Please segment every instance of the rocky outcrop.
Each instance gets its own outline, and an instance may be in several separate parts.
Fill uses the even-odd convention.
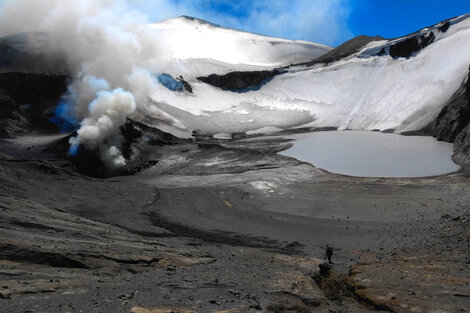
[[[12,113],[17,109],[17,107],[14,101],[8,96],[4,90],[0,89],[0,118],[6,118],[11,117]]]
[[[62,75],[52,75],[10,72],[0,73],[0,136],[13,136],[30,131],[32,125],[50,126],[47,117],[43,116],[43,112],[49,107],[54,107],[57,103],[62,94],[66,91],[67,77]],[[20,107],[26,105],[24,109]]]
[[[66,65],[65,58],[49,48],[53,46],[52,39],[45,33],[23,33],[0,38],[0,136],[9,137],[28,132],[33,126],[44,125],[51,126],[43,115],[44,110],[49,106],[55,106],[59,98],[66,90]]]
[[[423,35],[419,36],[415,36],[409,37],[394,44],[389,47],[389,55],[394,58],[404,57],[407,58],[411,57],[414,53],[418,52],[430,44],[434,41],[435,37],[434,33],[431,31]]]
[[[8,137],[16,135],[21,134],[27,131],[31,128],[31,124],[27,121],[25,117],[20,114],[17,104],[8,96],[4,90],[0,89],[0,137]]]
[[[56,100],[66,91],[67,83],[67,77],[63,75],[56,75],[36,74],[13,72],[8,72],[4,73],[0,73],[0,88],[18,105],[39,103],[45,101]]]
[[[324,63],[331,63],[354,54],[371,42],[374,41],[384,40],[385,38],[378,36],[373,37],[362,35],[354,38],[344,43],[336,48],[312,61],[307,63],[299,64],[300,65],[310,66],[315,64]]]
[[[437,312],[432,309],[440,308],[440,312],[463,312],[469,303],[468,284],[470,284],[470,279],[464,274],[467,260],[464,251],[458,249],[447,251],[432,252],[428,251],[424,252],[417,249],[413,251],[396,251],[387,256],[380,256],[365,254],[361,255],[361,262],[351,268],[347,282],[350,288],[359,300],[378,310],[401,313],[424,312]]]
[[[229,73],[224,75],[213,74],[206,77],[197,77],[197,79],[213,86],[218,87],[222,89],[227,90],[238,92],[244,92],[254,90],[258,90],[263,84],[267,82],[275,76],[280,74],[283,72],[276,69],[269,71],[248,71],[242,72],[238,71]]]
[[[450,26],[450,22],[448,21],[446,21],[444,22],[440,24],[442,25],[438,26],[438,30],[444,33],[448,30]]]
[[[433,136],[440,140],[450,142],[454,142],[454,154],[453,158],[456,163],[462,166],[465,171],[470,173],[470,72],[469,75],[464,81],[461,86],[452,97],[448,104],[442,109],[433,126]]]
[[[440,140],[450,142],[454,142],[459,133],[465,128],[470,121],[470,78],[470,72],[469,75],[452,97],[448,104],[440,112],[433,126],[433,136]]]
[[[470,174],[470,122],[459,134],[456,139],[454,145],[454,152],[453,159],[457,164],[461,165],[464,172]]]
[[[67,136],[56,141],[44,150],[50,152],[61,158],[69,159],[79,173],[92,177],[104,178],[122,174],[129,175],[140,171],[146,167],[156,164],[159,161],[153,160],[138,160],[120,171],[110,171],[99,157],[96,151],[87,149],[81,144],[77,155],[70,155],[69,150],[70,146],[69,141],[71,137],[78,135],[75,132]],[[119,129],[123,140],[121,149],[125,159],[138,158],[139,150],[139,144],[143,141],[154,146],[171,145],[183,142],[185,139],[180,139],[170,134],[131,119],[128,119],[126,123]]]

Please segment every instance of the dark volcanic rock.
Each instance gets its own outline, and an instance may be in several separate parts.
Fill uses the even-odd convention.
[[[144,162],[137,166],[138,167],[130,168],[126,168],[123,172],[122,174],[125,175],[133,175],[146,169],[150,168],[155,165],[160,161],[156,160],[150,160],[145,162]]]
[[[444,33],[448,30],[450,26],[450,22],[448,21],[442,24],[442,25],[438,27],[438,30]]]
[[[349,56],[355,53],[372,41],[384,40],[384,38],[380,36],[371,37],[363,35],[354,38],[346,42],[334,49],[310,62],[299,64],[309,66],[319,63],[329,63],[334,62],[341,59]]]
[[[67,81],[67,77],[62,75],[29,74],[25,73],[10,72],[0,73],[0,126],[1,124],[0,136],[9,136],[30,131],[31,125],[52,127],[52,125],[43,113],[47,108],[55,106],[62,94],[66,91]],[[28,105],[26,110],[21,109],[21,105]]]
[[[456,163],[462,166],[463,170],[470,173],[470,72],[469,75],[464,81],[461,86],[456,92],[446,106],[442,109],[433,126],[433,136],[440,140],[451,142],[454,142],[454,154],[453,158]]]
[[[64,56],[52,50],[53,40],[48,34],[38,32],[17,34],[0,38],[0,123],[1,127],[0,136],[12,136],[30,131],[33,125],[51,127],[52,125],[43,114],[46,108],[54,107],[62,94],[66,91],[67,79],[65,74],[67,68]]]
[[[97,151],[87,149],[81,144],[76,155],[70,155],[69,150],[70,146],[69,141],[71,137],[75,137],[78,133],[74,132],[68,136],[60,139],[49,146],[44,152],[54,153],[57,157],[64,158],[68,158],[75,167],[78,172],[88,176],[102,178],[109,177],[120,174],[124,174],[128,175],[132,173],[136,173],[148,167],[155,165],[159,161],[153,160],[148,161],[143,161],[136,166],[126,167],[122,172],[118,171],[110,171],[101,160]],[[180,143],[182,140],[170,134],[130,119],[120,129],[123,140],[121,150],[124,158],[128,160],[135,156],[139,149],[133,149],[133,147],[137,147],[142,140],[149,144],[159,146]]]
[[[412,38],[408,38],[390,46],[389,51],[390,56],[394,58],[403,57],[409,57],[415,52],[419,50],[419,43],[418,38],[414,37],[410,37]]]
[[[449,142],[453,142],[461,131],[467,126],[470,121],[470,72],[468,76],[461,86],[452,97],[448,104],[442,109],[434,124],[433,136],[440,140]]]
[[[470,174],[470,122],[459,134],[456,139],[454,145],[454,152],[453,159],[457,164],[461,165],[464,172]]]
[[[279,70],[275,69],[270,71],[250,71],[242,72],[238,71],[229,73],[224,75],[213,74],[206,77],[197,77],[197,79],[213,86],[228,90],[240,92],[259,89],[261,86],[275,76],[283,73]]]
[[[183,84],[183,88],[190,93],[194,93],[193,92],[191,85],[185,80],[184,79],[181,75],[177,80],[178,80]]]
[[[0,89],[0,137],[7,137],[23,133],[31,128],[30,123],[19,113],[19,109],[16,103],[6,94],[4,90]]]
[[[433,42],[435,38],[434,32],[428,32],[428,33],[419,37],[413,36],[409,37],[394,44],[390,46],[389,51],[389,55],[394,58],[404,57],[407,58],[411,57],[415,53],[419,51],[427,46]]]
[[[18,108],[14,101],[6,94],[4,90],[0,89],[0,118],[7,118],[12,116],[13,111],[14,111]]]
[[[67,77],[63,75],[57,75],[35,74],[12,72],[7,72],[5,73],[0,73],[0,88],[4,90],[7,95],[16,103],[19,105],[24,104],[32,104],[50,100],[53,99],[57,101],[66,90],[67,84]]]

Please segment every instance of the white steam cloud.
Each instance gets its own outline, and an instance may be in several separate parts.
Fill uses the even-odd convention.
[[[121,141],[119,128],[126,122],[126,118],[135,114],[138,105],[146,102],[156,83],[151,71],[152,66],[146,62],[159,54],[157,40],[151,37],[144,25],[148,23],[147,15],[133,9],[123,0],[16,0],[5,3],[0,11],[0,36],[18,33],[45,32],[51,37],[51,44],[47,46],[50,53],[65,56],[67,70],[73,77],[66,100],[73,109],[77,119],[81,121],[77,136],[71,139],[71,153],[77,152],[79,145],[98,151],[101,158],[109,168],[118,168],[126,164],[120,150]]]

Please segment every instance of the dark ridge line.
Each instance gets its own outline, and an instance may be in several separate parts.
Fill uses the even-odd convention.
[[[326,64],[337,61],[341,59],[349,56],[358,51],[370,42],[380,40],[386,40],[390,42],[401,39],[406,40],[422,31],[426,29],[430,29],[435,28],[441,32],[445,33],[449,29],[451,20],[464,16],[466,14],[455,16],[442,21],[436,23],[432,25],[424,27],[416,31],[402,36],[391,38],[385,38],[379,35],[377,36],[360,35],[349,40],[325,54],[308,62],[305,62],[293,64],[282,68],[287,68],[297,66],[311,66],[315,64],[320,64],[324,63]],[[346,54],[342,56],[334,56],[338,53],[343,53],[339,51],[344,51],[346,47],[351,45],[358,48],[356,50]],[[365,42],[361,47],[358,42]],[[397,44],[402,41],[395,43]]]

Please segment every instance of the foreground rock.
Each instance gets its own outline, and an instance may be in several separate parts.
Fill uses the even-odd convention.
[[[395,312],[467,312],[470,307],[470,295],[469,291],[470,279],[470,271],[466,263],[468,255],[465,251],[452,250],[452,251],[430,253],[429,250],[396,252],[385,257],[371,256],[363,256],[364,260],[357,265],[352,267],[348,283],[358,297],[375,308]]]

